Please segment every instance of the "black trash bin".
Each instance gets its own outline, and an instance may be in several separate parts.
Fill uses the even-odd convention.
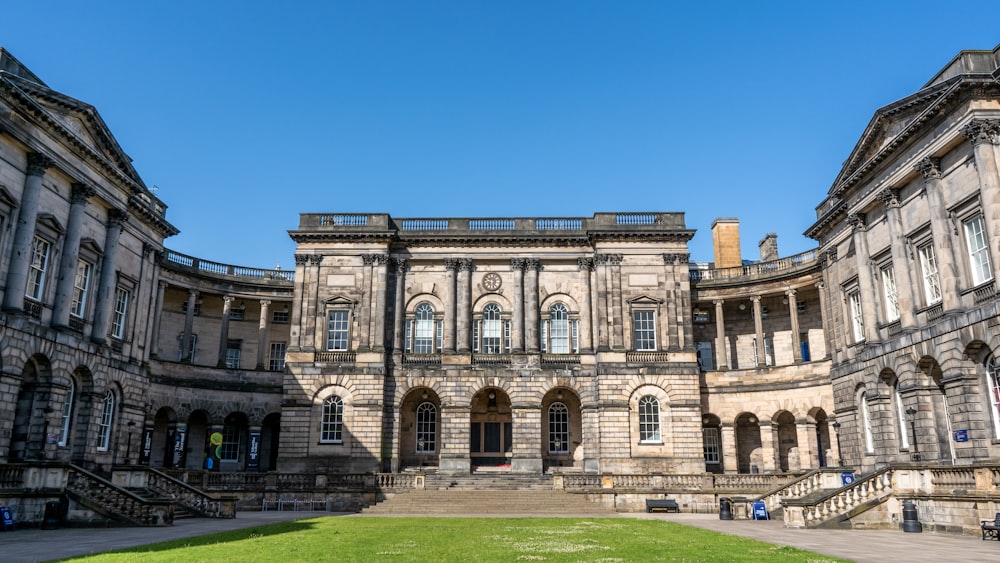
[[[727,497],[720,497],[719,502],[720,502],[719,511],[719,520],[733,520],[732,505],[732,500]]]
[[[58,528],[61,520],[61,505],[60,501],[49,501],[45,503],[43,520],[41,525],[41,529],[50,530]]]

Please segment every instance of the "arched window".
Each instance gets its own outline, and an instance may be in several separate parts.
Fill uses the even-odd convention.
[[[661,442],[660,414],[660,408],[659,401],[654,397],[650,395],[646,395],[641,398],[638,405],[639,423],[640,442]]]
[[[433,453],[436,449],[436,428],[437,422],[435,405],[428,402],[424,402],[419,405],[416,410],[416,453]]]
[[[98,451],[107,451],[110,445],[111,431],[113,421],[115,406],[115,395],[110,389],[103,399],[103,403],[99,411],[101,413],[98,425],[98,440],[97,447]]]
[[[899,425],[900,447],[902,449],[909,449],[909,438],[907,428],[905,409],[903,403],[899,390],[899,383],[897,382],[893,389],[895,403]]]
[[[864,435],[866,452],[870,454],[875,452],[873,433],[871,419],[866,394],[862,393],[860,397],[862,420]]]
[[[985,363],[987,382],[994,428],[994,439],[1000,439],[1000,364],[992,353],[986,360]]]
[[[343,423],[343,415],[344,407],[343,400],[338,396],[334,395],[326,398],[323,404],[320,434],[320,442],[325,443],[342,443]]]
[[[58,446],[66,446],[68,442],[71,417],[73,409],[73,403],[75,399],[75,381],[70,379],[65,401],[63,408]]]
[[[560,402],[555,402],[549,408],[549,426],[548,430],[549,438],[549,454],[564,454],[569,452],[569,411],[565,404]]]
[[[570,352],[570,341],[569,320],[568,311],[565,305],[558,303],[550,307],[549,330],[550,353],[559,354],[565,354]]]
[[[496,304],[491,303],[485,306],[482,317],[482,352],[486,354],[500,354],[502,350],[503,324],[501,318],[501,312],[500,307]]]
[[[434,352],[434,311],[432,306],[427,303],[422,303],[417,306],[415,313],[414,333],[413,342],[413,352],[419,354],[429,354]]]

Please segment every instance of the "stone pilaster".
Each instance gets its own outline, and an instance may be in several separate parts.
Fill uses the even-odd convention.
[[[32,257],[32,244],[34,239],[43,177],[47,169],[54,166],[54,162],[49,158],[39,153],[28,153],[24,184],[19,205],[17,222],[15,227],[11,255],[6,279],[3,310],[8,311],[23,311],[28,274]]]
[[[108,213],[108,222],[106,230],[106,237],[98,288],[93,329],[90,340],[101,344],[105,343],[113,310],[117,285],[117,264],[119,240],[125,223],[129,217],[125,212],[112,208]]]
[[[591,305],[593,298],[592,292],[591,277],[594,270],[594,259],[591,257],[580,257],[578,260],[578,266],[580,273],[580,285],[581,289],[580,298],[580,324],[579,329],[581,353],[593,353],[593,348],[594,328],[595,324],[592,313],[592,309]]]
[[[372,313],[370,347],[374,352],[384,352],[386,341],[386,331],[388,272],[389,256],[385,254],[378,254],[372,267],[372,302],[371,307]]]
[[[454,354],[456,350],[456,336],[458,325],[457,296],[458,283],[457,276],[459,268],[459,260],[455,258],[447,258],[444,260],[445,266],[449,273],[448,285],[445,297],[445,319],[443,335],[444,339],[444,352]]]
[[[896,286],[897,302],[900,325],[904,328],[912,328],[915,324],[915,310],[912,273],[912,268],[908,259],[900,207],[899,189],[885,189],[879,194],[885,206],[885,211],[889,229],[890,239],[890,250],[893,263],[893,274]]]
[[[83,219],[87,201],[95,193],[94,189],[81,183],[74,183],[71,188],[70,206],[66,232],[64,238],[56,289],[56,296],[53,308],[52,326],[57,327],[68,327],[71,311],[76,276],[78,268]],[[93,279],[87,282],[92,283]]]
[[[728,345],[726,335],[724,313],[724,300],[713,300],[715,307],[715,319],[717,335],[716,338],[716,353],[717,369],[723,370],[727,370],[731,368],[728,356]]]
[[[191,352],[191,341],[193,333],[193,322],[196,303],[199,293],[196,289],[189,289],[184,327],[180,344],[181,350],[180,355],[182,363],[192,363]]]
[[[151,357],[159,357],[160,332],[165,290],[167,284],[163,281],[158,281],[157,284],[156,296],[153,308],[153,320],[151,330],[150,351],[149,353]]]
[[[526,267],[525,286],[524,290],[525,296],[525,327],[526,347],[527,353],[538,353],[540,345],[539,326],[539,273],[542,268],[539,259],[529,259],[525,261]]]
[[[924,187],[930,215],[934,257],[937,269],[943,310],[950,311],[960,307],[960,273],[957,266],[958,262],[946,203],[944,199],[944,188],[939,158],[924,158],[914,168],[923,175]],[[925,291],[921,280],[920,286],[921,292]],[[915,258],[919,264],[920,258],[918,254]],[[923,274],[922,263],[920,274]]]
[[[404,258],[393,258],[392,263],[395,274],[395,291],[393,337],[393,352],[402,352],[405,344],[404,325],[406,311],[405,310],[405,294],[406,272],[408,269],[408,261]]]
[[[472,273],[474,266],[472,259],[458,259],[457,292],[456,306],[457,310],[457,352],[462,353],[471,353],[472,305]]]
[[[761,367],[767,365],[766,358],[766,347],[764,343],[764,337],[762,317],[761,296],[755,294],[751,299],[753,310],[755,333],[755,344],[756,366]]]
[[[217,367],[222,368],[226,367],[226,359],[228,343],[228,338],[230,315],[232,305],[233,297],[226,294],[223,298],[223,308],[220,323],[219,346],[218,350]]]
[[[989,239],[987,246],[994,277],[996,277],[996,270],[1000,265],[1000,172],[998,172],[996,146],[1000,140],[1000,119],[974,119],[960,131],[972,142],[975,158],[976,170],[978,174],[983,215],[986,233]]]
[[[863,216],[857,214],[853,214],[848,217],[848,223],[852,226],[856,257],[856,264],[865,340],[870,343],[878,341],[878,319],[877,308],[878,301],[876,296],[873,272],[873,266],[868,248],[867,231]]]
[[[257,352],[256,363],[255,369],[259,370],[265,370],[265,363],[268,359],[266,355],[267,339],[267,332],[269,321],[269,307],[272,301],[264,299],[259,301],[260,307],[260,315],[258,327]]]
[[[300,350],[305,342],[309,342],[311,338],[299,331],[303,324],[308,293],[306,280],[308,256],[303,254],[294,255],[295,263],[295,287],[293,303],[290,312],[289,325],[290,329],[289,340],[289,350],[294,351]]]
[[[511,297],[514,302],[514,306],[512,322],[512,340],[513,354],[522,353],[526,350],[525,341],[525,300],[524,273],[526,266],[526,260],[522,258],[511,258],[511,269],[514,274],[514,295]]]
[[[793,358],[794,364],[802,363],[803,360],[800,333],[798,312],[796,296],[796,290],[790,289],[785,292],[789,310],[789,314],[791,325],[791,334]]]

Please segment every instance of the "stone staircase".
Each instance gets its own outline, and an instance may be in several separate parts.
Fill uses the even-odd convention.
[[[468,516],[585,516],[610,517],[616,513],[591,501],[583,494],[575,494],[553,489],[551,475],[451,475],[427,474],[424,489],[401,493],[363,510],[361,514],[389,516],[431,516],[435,515]]]

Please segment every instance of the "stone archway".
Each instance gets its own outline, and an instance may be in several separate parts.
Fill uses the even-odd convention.
[[[512,459],[513,445],[512,410],[510,398],[503,390],[495,387],[488,387],[475,394],[470,405],[470,461],[472,467],[509,467]]]
[[[439,465],[441,434],[441,401],[435,392],[427,387],[418,387],[409,391],[402,400],[400,406],[399,455],[400,467],[434,467]]]
[[[776,430],[778,461],[778,468],[780,472],[796,471],[800,469],[801,463],[798,457],[798,441],[796,423],[794,415],[787,411],[781,411],[774,419],[774,425],[776,425]]]
[[[761,430],[758,418],[751,413],[743,413],[736,418],[735,429],[737,445],[738,473],[758,473],[764,470],[762,445]]]
[[[583,468],[584,454],[582,428],[581,402],[576,393],[567,388],[559,387],[551,390],[543,397],[541,405],[541,434],[540,439],[543,470],[547,470],[551,467],[574,467]]]

